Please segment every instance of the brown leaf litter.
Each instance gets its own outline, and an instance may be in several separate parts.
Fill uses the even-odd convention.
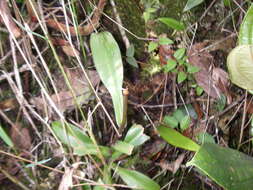
[[[67,111],[71,111],[77,106],[76,103],[80,106],[87,103],[90,99],[92,94],[93,93],[87,80],[83,72],[80,68],[76,68],[68,69],[70,68],[66,68],[64,69],[69,81],[69,83],[73,91],[70,90],[68,86],[67,86],[63,76],[62,75],[58,76],[55,75],[55,85],[57,89],[58,93],[50,95],[52,100],[55,104],[58,110],[62,113],[66,112]],[[31,103],[35,105],[36,108],[44,113],[48,113],[48,116],[51,118],[53,112],[52,109],[51,105],[41,97],[34,97],[36,98],[32,98]],[[100,80],[98,73],[96,71],[88,70],[90,71],[86,71],[93,86],[94,87],[98,85]]]
[[[229,82],[229,77],[227,73],[223,69],[214,67],[212,65],[213,61],[213,57],[208,51],[204,49],[207,43],[205,42],[201,42],[203,43],[198,43],[194,44],[190,50],[188,52],[189,62],[194,66],[199,67],[200,71],[196,73],[194,73],[194,77],[198,85],[203,88],[206,93],[211,97],[217,99],[223,94],[227,97],[228,102],[232,102],[231,96],[228,90]]]

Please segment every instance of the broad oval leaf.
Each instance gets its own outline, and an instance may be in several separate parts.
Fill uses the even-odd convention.
[[[94,33],[91,35],[90,44],[93,58],[95,66],[103,83],[108,90],[112,98],[112,100],[116,117],[117,124],[120,125],[122,121],[123,117],[123,97],[122,93],[123,75],[123,66],[122,62],[121,53],[118,45],[111,33],[107,32],[103,32],[99,33]]]
[[[170,144],[177,147],[192,151],[198,151],[198,150],[200,146],[190,139],[182,135],[182,134],[171,128],[168,128],[163,126],[159,126],[158,129],[158,131],[162,138],[164,139]]]
[[[186,5],[183,11],[184,11],[184,12],[189,10],[195,7],[205,1],[203,0],[188,0]]]
[[[252,189],[253,183],[253,158],[246,155],[236,150],[228,148],[221,147],[213,143],[204,143],[199,150],[195,155],[191,161],[187,163],[187,166],[195,166],[206,174],[212,179],[227,190]]]
[[[133,170],[123,169],[125,168],[118,167],[116,171],[116,172],[122,179],[127,185],[134,189],[149,190],[159,190],[160,188],[160,186],[158,184],[148,177],[141,173]]]
[[[231,81],[238,86],[247,90],[252,90],[253,88],[253,45],[240,45],[233,49],[230,53],[227,59],[227,65],[230,76]]]
[[[252,3],[246,14],[240,27],[239,36],[239,45],[252,45],[253,43],[253,5]]]

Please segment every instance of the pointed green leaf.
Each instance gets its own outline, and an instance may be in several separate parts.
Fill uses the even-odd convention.
[[[170,72],[171,71],[177,66],[177,62],[171,59],[170,58],[167,62],[167,64],[163,66],[163,70],[166,72]]]
[[[223,187],[228,190],[252,189],[253,183],[253,158],[246,155],[238,151],[229,148],[225,148],[215,144],[211,143],[204,143],[191,161],[187,163],[187,166],[195,166],[202,171],[217,183]]]
[[[162,45],[169,45],[174,43],[171,39],[164,37],[160,37],[159,40],[159,44]]]
[[[173,55],[177,60],[179,60],[183,58],[186,52],[186,49],[184,48],[180,48],[177,50],[176,51]]]
[[[177,147],[192,151],[198,151],[199,147],[199,145],[195,143],[195,142],[188,138],[182,135],[182,134],[171,128],[168,128],[161,125],[161,126],[158,127],[158,131],[162,138],[164,139],[170,144]]]
[[[172,128],[176,128],[177,127],[179,122],[178,121],[175,117],[170,116],[166,115],[163,119],[163,123],[166,125],[167,125]]]
[[[126,60],[129,64],[136,68],[138,68],[138,65],[136,59],[133,57],[127,57]]]
[[[195,7],[205,1],[203,0],[188,0],[186,5],[183,11],[184,11],[184,12],[189,10]]]
[[[143,174],[133,170],[123,169],[125,168],[118,167],[116,171],[116,172],[122,179],[125,183],[133,189],[148,190],[160,190],[160,186],[155,182],[151,179]]]
[[[187,78],[187,76],[185,72],[181,71],[180,71],[177,76],[177,81],[179,84],[186,80]]]
[[[0,136],[3,141],[10,147],[13,147],[14,145],[12,141],[8,135],[4,130],[2,126],[0,124]]]
[[[90,43],[93,59],[98,73],[103,83],[108,90],[112,98],[117,124],[120,125],[122,121],[123,117],[123,97],[122,93],[123,75],[123,66],[122,62],[121,53],[118,45],[111,33],[107,32],[103,32],[99,33],[93,33],[91,36]]]
[[[190,125],[191,120],[190,117],[191,116],[186,115],[185,118],[184,116],[180,122],[180,127],[181,131],[183,131],[187,129]]]
[[[131,44],[128,48],[126,52],[126,56],[129,57],[133,57],[134,55],[135,49],[133,44]]]
[[[97,148],[93,143],[92,141],[82,130],[75,126],[70,124],[66,124],[64,127],[60,121],[55,121],[50,125],[52,125],[52,129],[57,137],[58,137],[60,141],[66,145],[68,145],[74,149],[74,154],[76,154],[80,156],[88,154],[98,154],[98,152]],[[109,148],[101,146],[99,146],[99,148],[103,155],[106,156],[109,154]]]
[[[134,147],[132,144],[122,141],[117,141],[113,147],[114,149],[122,153],[129,155],[131,155]]]
[[[239,45],[253,45],[253,5],[252,3],[246,14],[240,27],[239,36]]]
[[[128,131],[124,140],[124,142],[126,142],[133,145],[134,146],[138,146],[142,144],[148,140],[149,140],[149,137],[148,136],[144,134],[144,128],[140,125],[134,124]]]
[[[159,44],[156,42],[151,41],[148,46],[148,52],[152,52],[153,51],[157,48]]]
[[[159,21],[165,24],[169,27],[175,30],[181,31],[185,29],[185,27],[183,23],[176,20],[172,18],[166,17],[162,17],[158,19]]]

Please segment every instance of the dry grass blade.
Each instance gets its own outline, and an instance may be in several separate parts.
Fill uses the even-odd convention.
[[[21,36],[21,31],[17,26],[13,20],[13,17],[12,17],[10,9],[7,3],[7,0],[1,0],[0,3],[0,15],[1,19],[8,29],[8,30],[12,32],[15,37],[17,38]]]

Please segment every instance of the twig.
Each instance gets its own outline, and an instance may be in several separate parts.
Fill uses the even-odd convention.
[[[128,38],[127,38],[125,30],[121,27],[119,27],[119,26],[123,26],[122,22],[117,10],[114,0],[110,0],[111,5],[113,10],[114,15],[117,22],[118,23],[118,28],[122,37],[122,39],[125,45],[125,46],[127,50],[130,46],[130,43]]]

